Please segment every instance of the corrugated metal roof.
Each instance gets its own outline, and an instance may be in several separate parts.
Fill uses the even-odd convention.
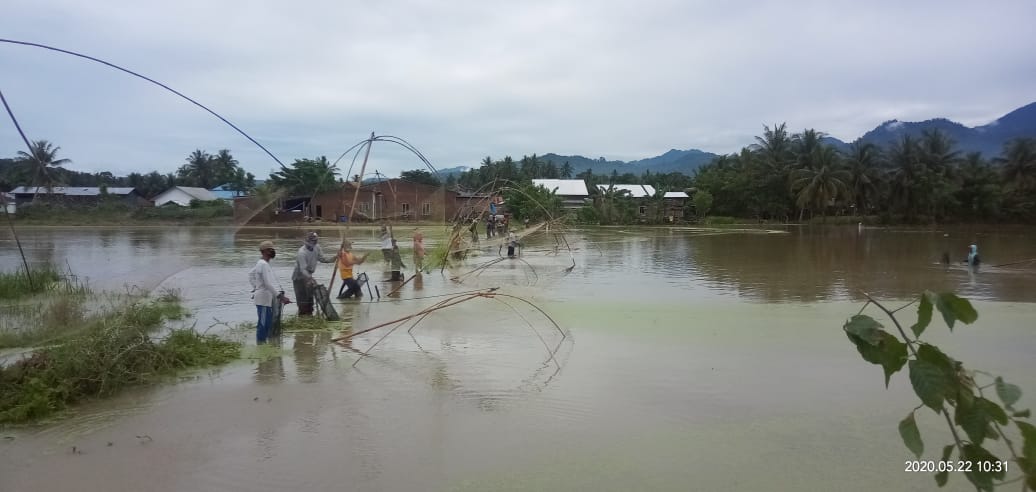
[[[679,191],[677,192],[666,192],[664,196],[664,198],[689,198],[689,197],[685,192]]]
[[[606,191],[612,186],[617,190],[624,190],[628,191],[631,197],[636,198],[652,197],[655,193],[655,189],[651,185],[630,184],[615,184],[615,185],[597,185],[601,191]]]
[[[542,186],[548,190],[554,191],[558,196],[588,196],[589,194],[584,181],[580,179],[532,179],[534,185]]]
[[[97,196],[101,194],[99,187],[52,187],[52,193],[56,195],[77,196]],[[106,192],[112,195],[128,195],[136,189],[132,187],[109,187]],[[37,194],[36,187],[19,186],[10,192],[13,194]],[[38,194],[48,194],[47,187],[38,187]]]
[[[202,201],[210,201],[219,199],[217,196],[207,189],[198,187],[190,187],[178,186],[176,187],[193,198]]]

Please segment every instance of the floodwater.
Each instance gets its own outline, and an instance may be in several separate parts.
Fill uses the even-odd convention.
[[[246,346],[246,359],[214,371],[197,371],[177,381],[78,406],[74,415],[49,424],[0,431],[0,491],[77,490],[133,491],[434,490],[933,490],[932,476],[902,471],[911,455],[900,441],[896,425],[917,403],[904,370],[885,389],[880,367],[863,362],[840,328],[859,309],[863,291],[895,305],[925,289],[953,290],[974,301],[980,320],[949,333],[937,316],[925,336],[968,365],[1001,375],[1028,391],[1018,407],[1033,406],[1036,385],[1036,265],[992,266],[1036,257],[1036,230],[828,228],[777,231],[610,228],[569,229],[565,235],[574,252],[554,254],[555,238],[545,235],[527,240],[521,260],[505,260],[472,274],[471,268],[498,257],[495,244],[454,271],[434,271],[402,287],[397,298],[388,298],[374,232],[353,231],[356,250],[373,252],[366,269],[382,296],[338,303],[343,329],[357,331],[412,314],[460,292],[492,287],[535,304],[560,325],[564,338],[545,315],[514,298],[474,299],[433,313],[410,331],[386,327],[356,337],[346,345],[330,342],[340,331],[285,333],[279,347],[260,351]],[[248,341],[252,335],[234,326],[255,319],[246,276],[259,240],[273,238],[280,246],[274,267],[290,296],[290,264],[304,231],[201,228],[22,228],[18,233],[30,261],[64,264],[98,290],[181,288],[197,328]],[[917,413],[929,460],[951,439],[943,421],[924,408]],[[0,233],[0,268],[12,270],[21,263],[10,233]],[[973,273],[959,265],[968,244],[975,242],[987,266]],[[951,477],[947,490],[971,490],[960,475]],[[943,251],[950,252],[954,265],[938,264]],[[317,277],[328,279],[331,268],[322,264]],[[913,308],[900,313],[912,323]]]

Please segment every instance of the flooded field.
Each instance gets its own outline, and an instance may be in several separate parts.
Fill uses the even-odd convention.
[[[354,231],[355,250],[373,252],[366,270],[383,296],[336,304],[343,321],[332,330],[284,333],[279,347],[245,347],[246,358],[216,371],[187,374],[177,383],[130,391],[116,398],[80,405],[73,416],[45,425],[0,431],[0,490],[230,491],[335,490],[934,490],[931,475],[903,472],[903,462],[913,457],[900,441],[896,424],[918,404],[904,370],[885,389],[880,368],[863,362],[840,328],[861,306],[862,291],[889,301],[907,299],[924,289],[953,290],[974,301],[980,320],[951,333],[936,319],[925,336],[971,366],[1002,375],[1027,391],[1018,408],[1036,404],[1036,265],[992,266],[1036,257],[1036,230],[834,228],[746,230],[595,228],[567,230],[573,257],[544,234],[526,243],[522,261],[504,260],[473,276],[464,273],[499,256],[495,244],[457,270],[434,271],[402,287],[398,299],[388,298],[374,232]],[[290,293],[291,262],[305,232],[300,229],[136,228],[23,228],[19,234],[31,262],[62,264],[98,290],[180,288],[198,329],[253,343],[253,334],[234,327],[255,318],[247,277],[261,240],[274,239],[279,249],[273,267]],[[413,330],[397,329],[354,365],[389,329],[376,330],[339,345],[330,339],[415,313],[456,293],[492,287],[531,301],[560,325],[564,338],[543,314],[516,300],[475,299],[432,314]],[[952,438],[934,412],[919,411],[918,418],[930,460]],[[0,268],[13,270],[21,264],[12,237],[0,232]],[[960,266],[968,244],[976,243],[986,264],[976,274]],[[322,231],[324,251],[334,248],[339,230]],[[972,490],[958,473],[944,490]],[[443,234],[424,227],[430,251]],[[410,245],[409,230],[398,229],[401,245]],[[320,265],[317,278],[330,278],[330,265]],[[952,265],[939,264],[943,251],[951,253]]]

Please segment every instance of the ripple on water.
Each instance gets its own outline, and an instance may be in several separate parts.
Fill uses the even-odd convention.
[[[108,400],[103,400],[79,405],[72,414],[44,427],[32,435],[46,442],[51,442],[62,449],[87,436],[114,426],[127,417],[147,413],[177,392],[173,389],[134,389],[127,394]],[[51,453],[56,451],[51,449]]]

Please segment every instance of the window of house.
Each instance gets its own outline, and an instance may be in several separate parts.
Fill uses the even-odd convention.
[[[422,214],[426,216],[431,214],[431,204],[427,202],[426,202],[422,204]]]
[[[369,212],[370,206],[370,204],[365,202],[361,202],[359,207],[361,212],[365,213]]]
[[[640,207],[639,205],[639,214],[642,215],[646,215],[646,207],[645,205],[641,205]]]
[[[410,204],[405,202],[401,204],[401,210],[404,216],[405,215],[409,215],[410,213]]]

